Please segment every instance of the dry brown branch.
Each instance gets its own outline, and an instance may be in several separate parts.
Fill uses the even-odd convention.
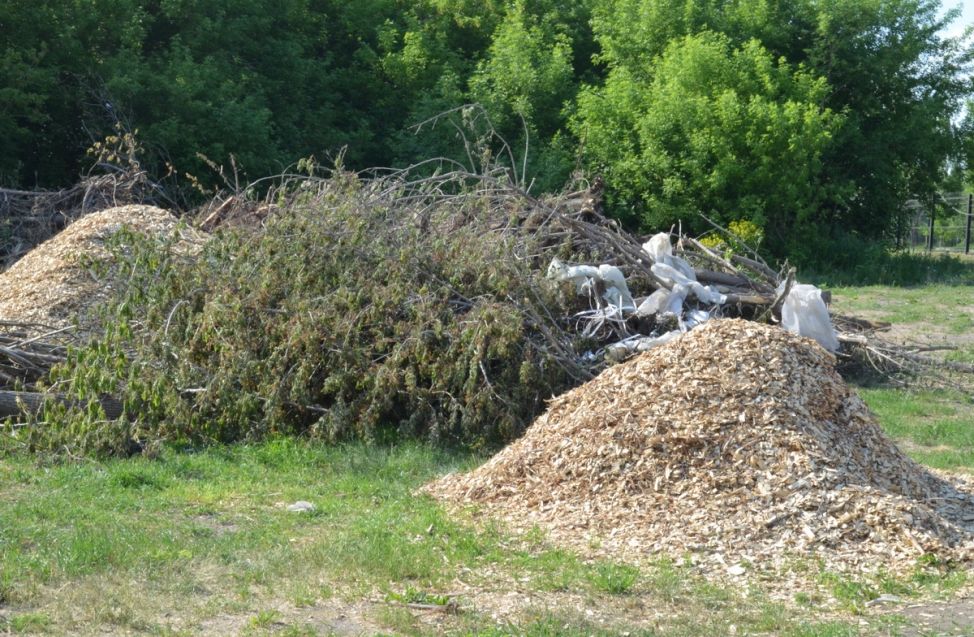
[[[144,171],[112,169],[109,173],[88,176],[75,186],[55,191],[42,190],[34,191],[0,189],[0,257],[0,270],[5,269],[31,249],[57,232],[71,222],[91,212],[117,206],[159,200],[162,190],[149,180]]]
[[[41,412],[48,403],[53,402],[62,404],[71,407],[85,407],[85,403],[65,395],[46,392],[32,392],[0,391],[0,418],[14,416],[35,415]],[[119,418],[123,412],[122,403],[110,397],[100,397],[99,402],[107,418],[113,420]]]

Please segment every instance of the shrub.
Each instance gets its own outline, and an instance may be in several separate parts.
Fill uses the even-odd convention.
[[[757,251],[764,238],[764,232],[762,228],[753,222],[745,219],[731,221],[728,225],[729,235],[712,232],[702,238],[700,242],[711,248],[730,253],[747,253],[751,250]]]
[[[523,254],[524,241],[504,227],[506,211],[483,195],[458,193],[422,200],[401,195],[389,179],[367,183],[346,175],[323,182],[306,181],[290,190],[278,213],[261,230],[235,229],[218,234],[194,259],[181,255],[168,243],[119,234],[113,248],[130,278],[106,313],[104,337],[70,355],[68,364],[54,372],[53,382],[81,398],[106,393],[123,397],[127,416],[121,423],[105,424],[95,408],[46,414],[51,426],[36,429],[31,442],[35,449],[65,445],[113,452],[127,450],[126,441],[161,438],[192,443],[253,439],[279,433],[377,441],[406,437],[477,447],[508,441],[520,434],[549,398],[579,379],[545,346],[545,317],[567,315],[560,292],[545,281],[537,263]]]
[[[807,280],[815,280],[830,285],[894,285],[905,286],[935,283],[956,284],[974,284],[974,266],[954,256],[900,251],[892,251],[882,243],[865,239],[858,235],[850,233],[809,233],[795,240],[792,252],[794,262],[799,266],[800,278]]]

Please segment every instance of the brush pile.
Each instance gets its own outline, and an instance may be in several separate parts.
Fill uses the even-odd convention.
[[[48,239],[71,223],[91,213],[110,208],[136,204],[159,204],[164,201],[174,208],[173,201],[166,195],[162,186],[150,179],[138,160],[142,152],[134,133],[126,132],[118,125],[115,133],[94,144],[88,151],[94,160],[86,175],[76,185],[58,190],[23,190],[0,188],[0,271],[10,266],[36,246]]]
[[[105,326],[91,325],[92,305],[108,299],[127,317],[125,343],[92,346],[58,385],[81,396],[96,392],[126,399],[142,422],[148,422],[145,389],[130,379],[157,375],[155,404],[167,404],[155,419],[159,427],[180,419],[186,433],[219,421],[221,441],[245,435],[239,423],[262,422],[260,429],[367,438],[386,426],[397,436],[482,445],[514,441],[544,408],[546,399],[591,379],[608,367],[719,317],[785,325],[795,271],[773,269],[745,246],[723,251],[678,232],[638,238],[602,215],[598,185],[579,182],[560,195],[536,199],[521,189],[504,168],[487,166],[478,174],[444,163],[431,176],[429,167],[363,174],[284,175],[218,198],[199,212],[198,226],[215,231],[202,259],[186,259],[145,245],[119,257],[122,281],[102,261],[104,236],[121,223],[109,212],[86,215],[6,271],[0,293],[0,315],[17,334],[8,334],[20,360],[10,359],[0,391],[20,382],[36,386],[64,350],[63,329],[77,322],[84,327],[80,345],[107,337]],[[173,219],[157,209],[135,206],[130,226],[153,235],[172,227]],[[910,371],[942,368],[944,364],[892,346],[882,351],[883,364],[904,363]],[[856,334],[838,333],[844,352],[879,351],[869,324]],[[129,370],[117,370],[97,388],[80,386],[107,370],[106,350],[126,352]],[[831,321],[816,289],[811,297],[835,346]],[[142,291],[120,299],[117,291]],[[727,246],[744,244],[727,235]],[[964,369],[954,375],[973,379]]]
[[[32,249],[58,232],[72,222],[96,211],[127,204],[148,202],[154,199],[150,192],[154,186],[138,168],[124,170],[109,166],[102,166],[110,171],[105,174],[91,174],[72,187],[55,191],[45,190],[28,191],[0,188],[0,270],[14,263]]]
[[[909,459],[885,436],[864,404],[834,371],[834,357],[813,342],[772,326],[741,320],[714,320],[645,354],[606,370],[595,379],[556,398],[522,437],[472,473],[448,475],[425,487],[427,492],[454,505],[475,505],[524,529],[539,524],[557,541],[591,553],[594,546],[606,554],[628,558],[695,555],[704,570],[719,571],[744,563],[773,568],[791,557],[815,554],[834,568],[906,570],[923,554],[965,560],[974,555],[974,500],[970,493],[932,474]]]
[[[97,306],[111,297],[118,272],[113,271],[106,242],[122,228],[159,238],[174,234],[178,222],[169,212],[150,206],[130,205],[103,210],[88,214],[32,250],[0,275],[0,388],[34,389],[36,383],[47,375],[53,365],[64,360],[69,346],[82,344],[86,335],[97,328],[95,313]]]

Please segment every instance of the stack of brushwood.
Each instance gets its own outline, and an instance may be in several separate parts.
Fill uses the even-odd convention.
[[[70,328],[51,329],[38,335],[31,335],[35,331],[46,326],[10,321],[0,321],[0,381],[3,387],[21,387],[29,390],[36,388],[35,384],[45,376],[53,364],[64,361]]]
[[[57,190],[24,190],[0,188],[0,270],[4,270],[33,248],[58,232],[71,222],[95,211],[128,204],[159,204],[169,200],[161,186],[150,179],[130,153],[123,161],[99,161],[79,183],[71,187]]]
[[[51,329],[39,324],[4,320],[0,322],[0,388],[0,417],[17,415],[26,410],[34,411],[40,407],[45,397],[43,393],[37,392],[37,383],[45,377],[52,366],[65,360],[70,328]]]
[[[780,322],[782,304],[796,279],[792,267],[772,268],[754,249],[723,253],[678,230],[669,232],[673,256],[690,265],[695,282],[722,300],[715,304],[690,295],[678,314],[615,312],[598,281],[577,287],[545,277],[554,260],[572,265],[589,264],[619,269],[635,308],[658,290],[671,290],[679,283],[660,275],[642,237],[637,237],[601,213],[600,189],[579,182],[565,194],[539,198],[530,195],[503,169],[474,172],[444,163],[430,175],[429,165],[403,170],[350,175],[340,172],[321,178],[287,174],[218,198],[198,212],[199,225],[212,230],[228,220],[247,220],[258,235],[269,217],[312,202],[327,207],[332,196],[355,196],[357,205],[383,211],[385,225],[372,240],[396,242],[399,233],[418,230],[432,242],[450,236],[456,228],[466,227],[487,243],[501,239],[509,249],[505,259],[527,265],[529,291],[516,297],[498,290],[493,298],[514,305],[525,319],[530,346],[549,355],[577,385],[595,376],[611,362],[608,347],[632,339],[655,338],[678,329],[689,329],[709,318],[741,318],[772,324]],[[832,317],[842,349],[837,354],[840,362],[864,364],[902,379],[923,379],[934,383],[972,386],[974,366],[952,363],[927,353],[882,340],[881,325],[849,317]],[[122,179],[118,174],[87,181],[73,189],[45,194],[0,191],[0,206],[18,233],[32,224],[51,226],[53,215],[66,214],[65,222],[89,209],[117,201],[119,191],[128,188],[126,198],[144,198],[144,175]],[[25,336],[25,325],[0,323],[0,389],[31,393],[50,368],[64,357],[67,332],[48,331]],[[557,288],[565,301],[557,309],[540,301],[550,297]],[[715,224],[712,231],[737,246],[743,242]],[[454,308],[459,315],[473,305],[458,292]],[[109,418],[119,415],[116,402],[101,398]],[[9,242],[0,258],[12,259],[17,248]],[[25,235],[20,245],[28,246],[44,233]],[[34,398],[25,394],[17,405],[30,407]],[[10,416],[20,408],[0,409],[0,416]],[[17,317],[0,317],[15,323]],[[264,193],[256,202],[254,192]]]
[[[46,401],[54,401],[67,405],[81,405],[85,402],[57,392],[44,391],[41,384],[54,365],[65,361],[68,347],[79,343],[73,327],[56,328],[35,323],[24,323],[0,320],[0,419],[39,411]],[[97,398],[108,418],[117,418],[122,414],[121,403],[107,396]]]
[[[531,197],[508,169],[487,167],[476,171],[441,161],[432,177],[428,175],[430,162],[402,170],[372,170],[353,177],[365,184],[359,195],[371,205],[389,208],[390,236],[400,227],[418,225],[433,237],[464,225],[481,228],[485,240],[515,237],[510,258],[528,262],[536,273],[544,273],[554,258],[572,264],[602,264],[617,267],[624,276],[637,306],[656,290],[672,290],[674,282],[653,273],[654,259],[646,252],[646,238],[630,233],[602,213],[602,180],[574,182],[562,195]],[[775,324],[781,323],[782,304],[796,282],[796,270],[785,263],[778,267],[769,266],[756,249],[720,225],[704,217],[717,244],[735,247],[727,252],[713,248],[677,228],[670,229],[673,255],[691,264],[697,281],[726,297],[718,306],[687,297],[682,318],[694,311],[705,311],[714,318],[741,318]],[[538,345],[557,353],[559,361],[577,381],[589,380],[613,360],[606,356],[609,345],[661,334],[675,327],[672,316],[645,317],[633,312],[619,318],[604,301],[598,283],[576,298],[575,312],[556,316],[536,303],[508,298],[530,317],[545,342]],[[832,314],[833,327],[841,347],[836,353],[840,370],[858,374],[867,370],[899,383],[971,389],[974,385],[974,365],[948,361],[941,355],[950,348],[903,345],[883,337],[890,325],[860,318]],[[323,180],[297,174],[278,176],[262,201],[256,202],[241,194],[254,191],[251,186],[214,199],[198,213],[198,225],[208,230],[227,220],[263,223],[267,216],[335,190],[333,182],[349,180],[350,176],[337,173]],[[580,333],[584,334],[586,349],[578,350]],[[822,296],[828,304],[831,295],[826,290]]]
[[[165,199],[160,186],[152,182],[136,162],[132,160],[123,164],[100,162],[75,186],[58,190],[24,190],[0,188],[0,273],[4,272],[37,246],[58,233],[71,223],[97,211],[124,205],[159,201]],[[72,327],[49,325],[35,321],[29,311],[28,316],[7,316],[0,312],[0,418],[19,415],[25,411],[36,412],[47,399],[70,403],[75,402],[62,395],[39,393],[37,383],[45,378],[53,365],[64,361],[68,345],[80,343]],[[110,418],[121,415],[120,403],[106,397],[100,400]],[[49,308],[34,308],[42,313]],[[48,300],[56,304],[56,297]]]

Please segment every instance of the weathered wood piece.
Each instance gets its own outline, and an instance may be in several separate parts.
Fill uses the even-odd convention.
[[[72,407],[84,407],[86,403],[62,394],[35,392],[23,392],[0,390],[0,417],[18,416],[38,413],[51,401]],[[121,402],[111,397],[99,397],[99,402],[108,419],[113,420],[118,419],[123,414],[123,406]]]

